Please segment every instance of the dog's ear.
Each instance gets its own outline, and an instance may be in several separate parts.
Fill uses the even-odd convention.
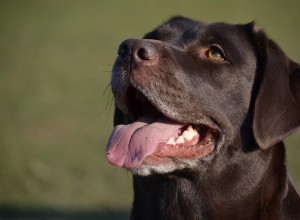
[[[254,106],[253,129],[254,137],[260,148],[265,149],[281,141],[300,126],[300,65],[290,60],[275,42],[267,38],[263,31],[253,25],[253,35],[257,50],[258,60],[258,69],[256,79],[258,90]]]

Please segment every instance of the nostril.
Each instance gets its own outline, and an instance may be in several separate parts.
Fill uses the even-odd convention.
[[[136,39],[129,39],[124,41],[120,44],[120,45],[118,49],[118,54],[120,59],[127,62],[131,60],[132,61],[136,63],[141,62],[154,60],[158,55],[157,49],[155,45],[151,42],[146,41],[148,40]],[[149,62],[146,63],[149,64]]]
[[[145,45],[147,46],[140,47],[137,52],[137,56],[142,60],[150,60],[154,59],[157,55],[156,48],[154,46],[150,45]]]

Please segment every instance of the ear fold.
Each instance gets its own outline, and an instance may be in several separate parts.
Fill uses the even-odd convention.
[[[255,102],[253,122],[253,131],[256,142],[263,150],[281,141],[300,126],[300,66],[296,63],[290,60],[274,41],[268,40],[264,33],[256,28],[254,28],[253,31],[258,40],[257,44],[260,56],[262,66],[258,73],[259,87]]]

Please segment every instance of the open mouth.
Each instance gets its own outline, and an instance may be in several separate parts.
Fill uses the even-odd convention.
[[[172,159],[191,159],[202,158],[208,155],[214,150],[219,134],[218,130],[207,125],[202,124],[198,125],[191,123],[185,123],[176,121],[169,118],[158,110],[155,106],[150,103],[146,97],[137,90],[133,89],[130,95],[131,99],[129,107],[129,119],[130,123],[126,125],[119,125],[115,127],[108,142],[106,153],[108,161],[114,165],[127,168],[136,168],[145,163],[150,164],[154,161],[162,161]]]

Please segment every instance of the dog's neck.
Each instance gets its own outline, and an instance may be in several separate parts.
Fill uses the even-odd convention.
[[[276,220],[282,211],[282,198],[286,197],[287,193],[287,176],[285,164],[285,156],[283,142],[267,151],[258,150],[245,154],[241,152],[234,153],[233,160],[228,160],[228,155],[224,155],[217,159],[216,161],[206,173],[202,175],[194,173],[180,172],[168,175],[154,175],[146,177],[134,176],[134,204],[132,212],[132,219],[220,219],[224,220],[228,219],[232,220],[237,219],[268,219]],[[243,163],[243,167],[238,165]]]

